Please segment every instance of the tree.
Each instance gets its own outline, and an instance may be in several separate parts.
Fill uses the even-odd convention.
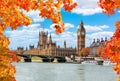
[[[117,64],[114,66],[114,70],[118,73],[116,74],[120,74],[120,21],[116,21],[116,25],[115,23],[116,27],[116,30],[114,34],[110,40],[105,43],[105,48],[102,53],[102,56],[105,56],[105,58],[110,58],[111,63],[112,62],[115,62]],[[103,13],[108,14],[108,16],[112,16],[110,15],[114,14],[115,10],[120,10],[120,0],[99,0],[99,3],[98,3],[101,8],[103,9]],[[120,77],[119,75],[118,81],[120,81]]]
[[[84,48],[82,48],[81,53],[80,51],[81,56],[88,56],[90,52],[90,48],[88,47]]]
[[[10,45],[9,38],[4,35],[3,33],[8,26],[12,28],[13,30],[17,28],[19,26],[25,25],[27,26],[32,23],[32,20],[28,17],[23,14],[21,9],[23,9],[27,11],[34,10],[40,10],[40,16],[45,18],[45,17],[52,20],[53,23],[57,25],[55,25],[56,33],[58,34],[64,31],[64,21],[63,23],[61,15],[60,10],[63,6],[66,11],[71,11],[75,6],[76,8],[77,4],[72,2],[72,0],[40,0],[1,0],[0,3],[0,81],[16,81],[14,77],[15,69],[15,67],[10,63],[14,61],[18,61],[18,60],[15,53],[10,51],[10,49],[8,47],[9,43]]]

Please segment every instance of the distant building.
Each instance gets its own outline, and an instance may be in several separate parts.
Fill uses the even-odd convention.
[[[104,41],[102,37],[100,41],[98,38],[96,42],[95,39],[93,41],[91,45],[90,46],[90,52],[89,56],[93,56],[92,57],[99,55],[97,53],[97,50],[100,45],[104,45],[104,44],[107,40],[107,39],[106,37]]]

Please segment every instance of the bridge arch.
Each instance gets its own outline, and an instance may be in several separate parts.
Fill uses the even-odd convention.
[[[58,58],[54,58],[53,61],[55,63],[59,62],[58,61]]]
[[[31,59],[32,62],[43,62],[43,58],[42,58],[38,56],[32,56]]]

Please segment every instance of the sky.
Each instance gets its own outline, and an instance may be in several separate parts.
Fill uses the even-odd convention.
[[[85,29],[86,29],[86,37],[85,46],[87,47],[91,46],[90,45],[93,41],[93,39],[100,39],[103,38],[104,40],[106,36],[108,39],[109,40],[113,35],[115,31],[115,22],[118,20],[120,20],[120,15],[119,17],[120,11],[115,11],[115,14],[111,16],[109,16],[105,14],[102,13],[102,9],[99,8],[97,2],[99,1],[97,0],[77,0],[74,2],[77,2],[78,6],[71,11],[72,12],[67,12],[63,9],[61,9],[62,19],[65,23],[65,30],[64,32],[60,34],[56,34],[55,31],[55,29],[53,27],[52,21],[47,19],[48,18],[42,18],[39,16],[39,12],[38,10],[34,11],[28,11],[30,12],[23,11],[24,13],[25,14],[31,18],[33,22],[28,27],[24,26],[18,27],[17,30],[12,31],[10,28],[7,28],[5,32],[4,33],[6,36],[10,38],[10,43],[9,48],[13,50],[17,49],[17,47],[24,47],[24,49],[28,48],[30,46],[28,45],[33,45],[36,47],[37,47],[39,34],[39,31],[43,31],[43,27],[44,27],[44,31],[48,31],[49,35],[51,32],[52,38],[52,40],[62,47],[63,47],[64,40],[65,42],[66,40],[67,47],[73,47],[73,48],[77,46],[77,30],[79,27],[81,20],[83,21]]]

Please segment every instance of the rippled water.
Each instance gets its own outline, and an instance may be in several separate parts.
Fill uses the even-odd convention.
[[[108,66],[92,65],[88,65],[74,64],[58,63],[14,63],[15,67],[16,65],[17,72],[15,76],[17,81],[116,81],[117,77],[116,73],[113,71],[112,66]]]

